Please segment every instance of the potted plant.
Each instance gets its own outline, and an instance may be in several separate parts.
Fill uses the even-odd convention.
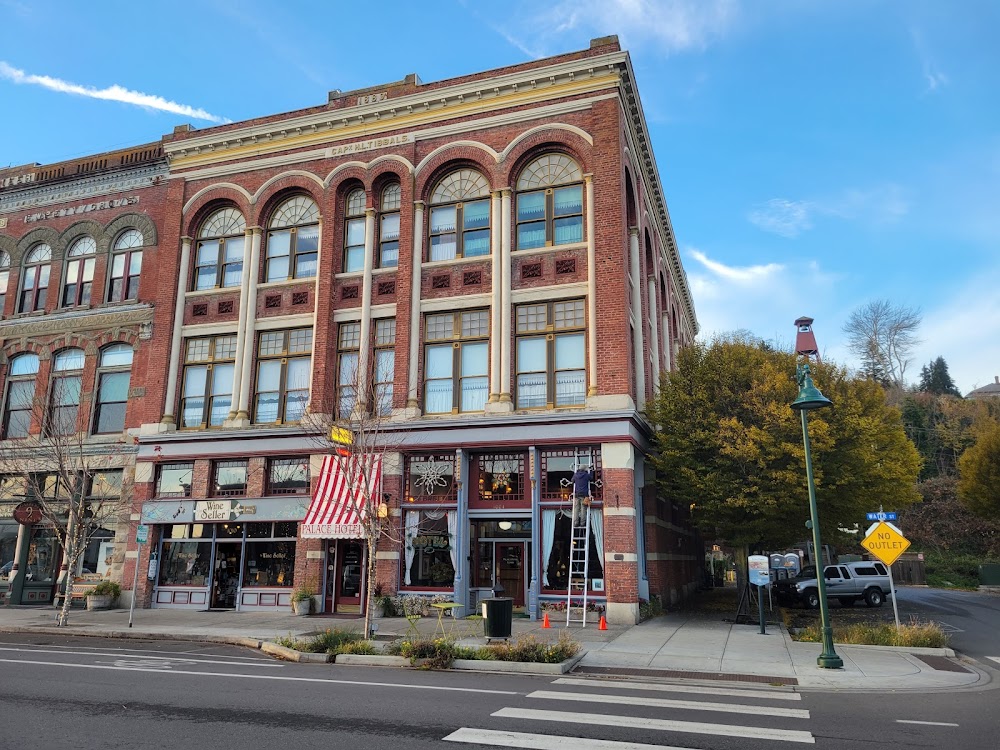
[[[87,610],[110,609],[115,605],[121,593],[121,588],[119,584],[111,581],[101,581],[85,593],[86,603]]]
[[[317,592],[317,587],[313,581],[308,581],[303,584],[295,587],[292,592],[291,597],[291,603],[294,614],[300,616],[304,616],[310,614],[312,610],[313,598]]]

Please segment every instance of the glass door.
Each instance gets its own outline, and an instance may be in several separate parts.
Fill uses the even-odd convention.
[[[364,550],[361,541],[349,540],[341,540],[337,564],[336,579],[337,590],[334,611],[342,613],[360,613],[362,596]]]
[[[521,542],[495,542],[495,549],[498,595],[512,598],[514,608],[523,607],[525,603],[525,544]]]
[[[335,602],[337,586],[337,553],[338,541],[332,540],[327,543],[327,566],[325,588],[325,601],[324,612],[331,613],[335,611]]]
[[[242,542],[219,542],[216,546],[210,608],[217,609],[235,609],[237,605],[237,597],[239,588],[242,556]]]

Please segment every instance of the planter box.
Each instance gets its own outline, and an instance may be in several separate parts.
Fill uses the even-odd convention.
[[[583,657],[586,652],[582,652],[562,662],[558,663],[516,662],[492,660],[466,660],[456,659],[452,664],[451,669],[464,670],[517,673],[542,674],[564,674],[572,670]]]
[[[310,614],[311,604],[310,598],[302,601],[293,601],[292,604],[293,613],[297,616],[306,616]]]
[[[335,663],[342,665],[380,666],[401,667],[410,667],[411,663],[409,658],[400,656],[380,655],[338,654],[335,658]]]
[[[112,595],[96,595],[92,594],[85,597],[87,610],[93,610],[112,609],[114,602]]]

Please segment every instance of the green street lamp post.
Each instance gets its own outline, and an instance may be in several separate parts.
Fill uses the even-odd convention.
[[[813,384],[808,363],[797,366],[796,378],[800,389],[799,395],[791,405],[792,409],[800,413],[802,426],[808,491],[810,508],[810,524],[812,529],[814,552],[816,556],[816,572],[822,631],[822,651],[816,662],[820,668],[838,669],[843,667],[843,660],[835,653],[827,603],[821,537],[812,466],[807,413],[812,410],[831,406],[832,402],[823,395]]]

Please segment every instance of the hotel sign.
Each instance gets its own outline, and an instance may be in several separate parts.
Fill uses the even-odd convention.
[[[413,143],[414,141],[412,134],[405,133],[403,134],[374,138],[362,141],[336,146],[330,147],[330,156],[342,156],[372,150]]]
[[[29,223],[80,214],[138,204],[140,199],[137,195],[123,198],[96,202],[42,212],[38,212],[25,215],[23,221]]]

